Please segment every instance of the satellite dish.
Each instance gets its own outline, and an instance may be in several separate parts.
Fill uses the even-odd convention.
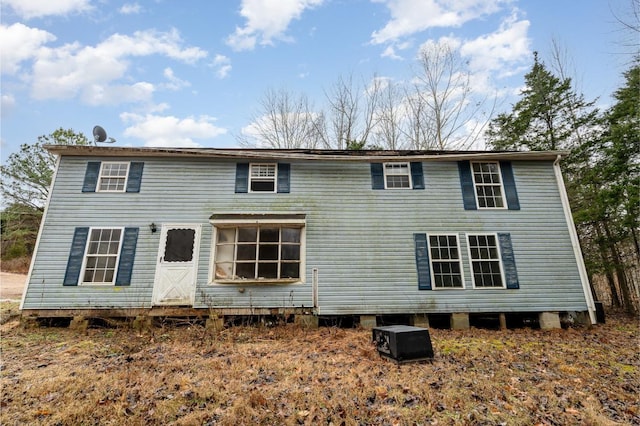
[[[94,125],[93,132],[94,140],[96,143],[101,142],[114,143],[116,140],[113,138],[109,137],[107,141],[107,134],[105,130],[100,126],[96,125],[95,127]]]

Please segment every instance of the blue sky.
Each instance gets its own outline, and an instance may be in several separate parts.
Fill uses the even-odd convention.
[[[326,103],[325,94],[341,76],[352,75],[365,82],[376,76],[395,82],[410,81],[415,68],[417,52],[424,43],[448,39],[470,65],[477,90],[499,95],[499,110],[509,110],[532,62],[534,49],[546,63],[550,58],[552,38],[567,51],[577,88],[589,101],[599,97],[599,106],[608,106],[612,92],[618,88],[630,57],[621,54],[621,35],[615,17],[628,14],[630,0],[533,0],[257,0],[223,1],[3,0],[0,34],[2,116],[0,137],[2,162],[23,143],[31,143],[58,128],[72,128],[89,136],[94,125],[101,124],[120,146],[181,146],[238,147],[236,136],[244,132],[260,112],[259,100],[269,88],[306,94],[319,110]]]

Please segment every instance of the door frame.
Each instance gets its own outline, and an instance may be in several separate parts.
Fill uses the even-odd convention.
[[[191,267],[193,271],[193,278],[190,283],[188,305],[193,306],[195,302],[195,297],[197,282],[199,259],[200,245],[202,230],[202,224],[198,223],[163,223],[160,229],[160,236],[158,244],[158,250],[156,260],[156,265],[152,293],[152,306],[163,306],[184,305],[184,303],[179,303],[163,302],[156,299],[160,296],[157,293],[158,287],[158,283],[162,270],[164,253],[166,245],[167,234],[170,229],[195,229],[192,264]]]

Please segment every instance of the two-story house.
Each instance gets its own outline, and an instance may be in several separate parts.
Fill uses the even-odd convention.
[[[353,316],[370,325],[383,315],[409,315],[417,320],[436,314],[450,314],[455,324],[468,324],[468,315],[532,313],[553,324],[563,313],[579,313],[595,323],[594,305],[558,162],[561,152],[507,152],[359,151],[101,147],[50,145],[46,148],[59,157],[21,307],[26,317],[152,316],[157,315],[270,315]]]

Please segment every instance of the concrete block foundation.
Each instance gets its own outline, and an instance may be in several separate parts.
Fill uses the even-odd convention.
[[[208,329],[215,331],[219,331],[223,329],[224,327],[224,320],[222,317],[212,316],[213,317],[209,317],[206,321],[205,328]]]
[[[469,313],[451,313],[451,329],[456,330],[465,330],[470,328],[469,317]]]
[[[560,316],[558,312],[543,312],[539,314],[539,324],[541,329],[560,329],[561,327]]]
[[[89,322],[88,320],[81,316],[76,316],[78,317],[74,317],[72,321],[70,322],[69,327],[70,329],[79,331],[83,331],[87,330]]]
[[[132,324],[132,328],[135,330],[141,331],[147,329],[151,329],[152,327],[152,321],[151,317],[145,316],[139,316],[134,319],[134,320]]]
[[[376,317],[375,315],[361,315],[360,318],[360,326],[363,328],[368,329],[372,329],[377,326],[377,322]]]
[[[318,316],[314,315],[295,315],[294,319],[294,323],[304,328],[314,329],[319,327],[319,320]]]
[[[428,328],[429,328],[429,319],[427,314],[417,314],[412,316],[412,325],[417,327]]]

